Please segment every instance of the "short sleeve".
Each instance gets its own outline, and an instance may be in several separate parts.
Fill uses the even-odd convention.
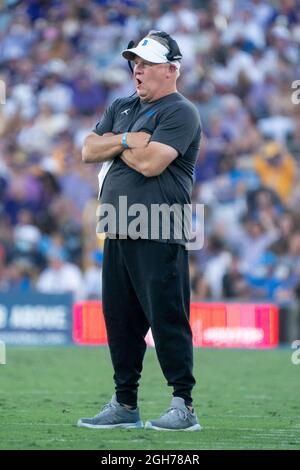
[[[197,135],[200,127],[200,118],[197,110],[189,106],[181,106],[162,116],[155,130],[154,131],[150,140],[162,143],[170,146],[176,149],[180,155],[184,155],[191,144]],[[199,147],[199,141],[195,145]]]
[[[113,104],[106,109],[100,121],[98,122],[93,130],[96,134],[101,135],[108,132],[112,132],[114,122],[115,102]]]

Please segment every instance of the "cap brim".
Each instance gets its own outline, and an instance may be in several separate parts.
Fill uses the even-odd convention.
[[[143,59],[153,63],[164,63],[159,56],[158,58],[156,54],[149,50],[145,50],[145,48],[137,47],[136,48],[128,49],[122,51],[122,56],[126,59],[130,61],[134,60],[136,56],[140,57]]]

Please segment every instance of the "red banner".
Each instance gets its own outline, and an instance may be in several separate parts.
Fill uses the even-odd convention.
[[[273,304],[210,303],[191,303],[190,322],[193,333],[193,343],[195,347],[226,347],[249,348],[268,348],[277,346],[279,339],[279,315],[278,308]],[[101,302],[95,301],[76,302],[73,311],[73,339],[76,344],[107,345],[107,337]],[[153,347],[154,343],[150,330],[146,338],[147,344]]]

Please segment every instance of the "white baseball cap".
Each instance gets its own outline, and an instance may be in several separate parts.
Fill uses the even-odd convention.
[[[140,41],[136,47],[128,49],[122,51],[122,56],[126,59],[131,61],[134,60],[135,56],[138,56],[150,62],[158,64],[161,63],[169,63],[175,65],[178,70],[180,67],[180,61],[172,61],[168,60],[167,56],[170,52],[169,49],[156,40],[149,37],[145,37]]]

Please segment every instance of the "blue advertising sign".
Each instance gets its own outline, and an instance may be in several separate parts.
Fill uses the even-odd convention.
[[[0,340],[6,344],[27,345],[64,345],[72,342],[72,302],[73,298],[71,294],[44,294],[33,291],[27,292],[18,292],[0,293]]]

